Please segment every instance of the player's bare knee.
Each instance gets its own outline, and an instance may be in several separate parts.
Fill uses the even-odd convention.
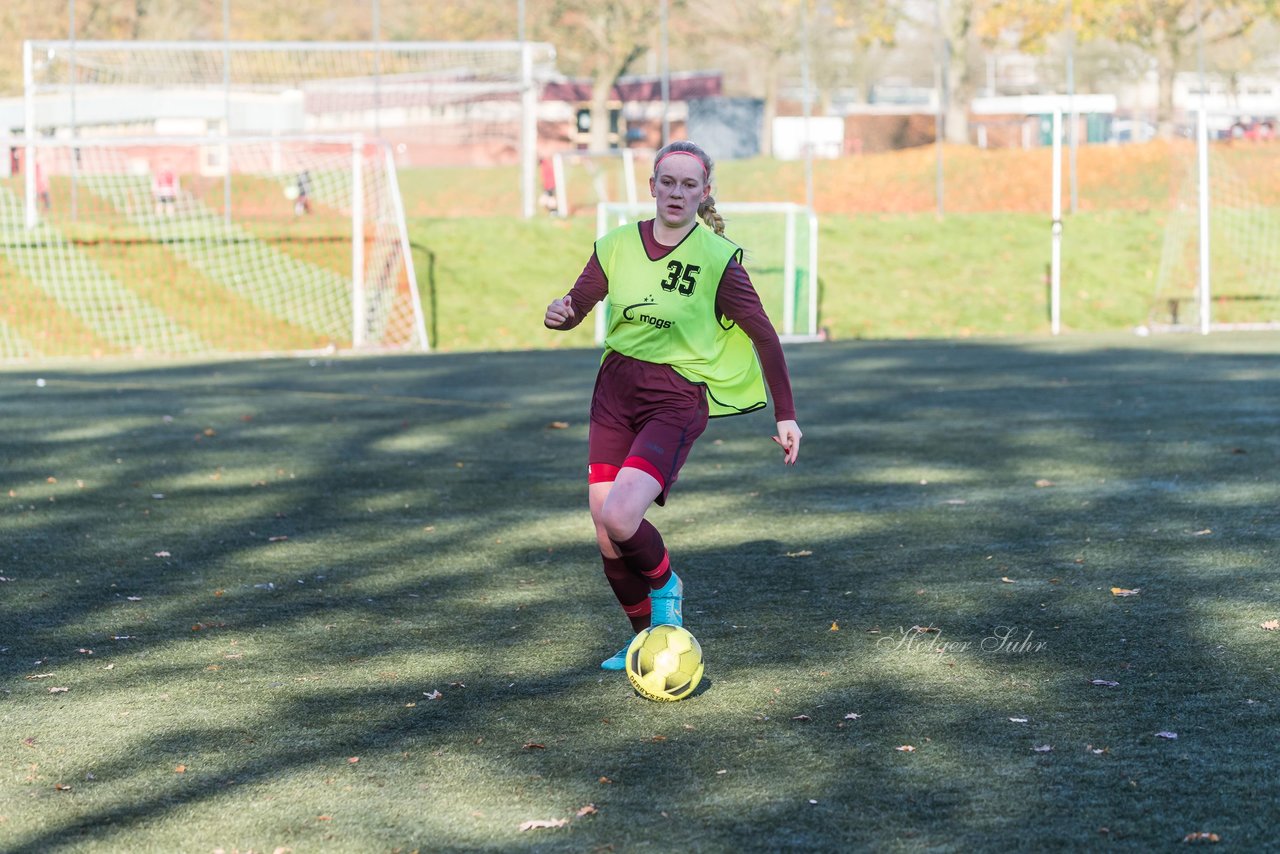
[[[614,502],[606,502],[601,509],[599,524],[604,530],[607,536],[615,542],[622,542],[632,537],[639,526],[643,514],[637,516],[631,509]]]

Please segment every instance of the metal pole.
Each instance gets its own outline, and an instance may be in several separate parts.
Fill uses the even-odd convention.
[[[223,26],[224,66],[223,75],[224,97],[224,136],[228,141],[232,133],[231,120],[231,62],[230,39],[230,0],[223,0]],[[224,224],[229,228],[232,221],[232,199],[230,149],[229,141],[223,143],[224,191]]]
[[[358,349],[365,344],[366,318],[364,278],[365,265],[363,153],[363,137],[357,133],[352,144],[352,338],[353,347]]]
[[[1061,132],[1062,112],[1060,107],[1054,107],[1052,121],[1052,193],[1051,212],[1052,220],[1051,233],[1052,237],[1051,254],[1051,289],[1050,300],[1051,330],[1053,335],[1058,335],[1061,330],[1061,302],[1060,298],[1061,268],[1062,200],[1061,183]]]
[[[1066,10],[1069,36],[1067,58],[1067,86],[1069,117],[1069,126],[1068,130],[1069,148],[1070,210],[1073,215],[1077,210],[1077,197],[1078,193],[1077,182],[1077,130],[1078,116],[1075,100],[1074,62],[1075,34],[1072,6],[1072,0],[1068,0]]]
[[[788,207],[785,214],[783,291],[783,335],[794,335],[795,315],[796,261],[795,256],[796,228],[796,208]]]
[[[380,86],[381,82],[381,55],[380,0],[372,0],[372,32],[374,44],[374,127],[375,137],[381,138],[380,130],[381,96]]]
[[[1211,299],[1209,179],[1206,89],[1204,62],[1204,48],[1200,0],[1196,0],[1195,7],[1197,35],[1197,59],[1200,91],[1197,124],[1199,275],[1198,283],[1199,332],[1208,335],[1211,327]]]
[[[76,43],[76,7],[75,0],[69,0],[69,32],[70,46],[69,50],[70,80],[69,88],[70,100],[70,118],[72,143],[70,163],[70,215],[73,222],[77,220],[78,204],[77,187],[79,151],[75,144],[78,133],[76,113],[76,85],[77,71],[75,47]]]
[[[36,131],[35,122],[35,85],[32,42],[28,40],[23,45],[24,79],[24,140],[25,146],[23,162],[25,201],[25,224],[28,229],[35,229],[38,223],[36,182],[35,178],[36,160],[36,149],[33,144]]]
[[[664,147],[670,140],[670,129],[669,116],[670,94],[669,47],[668,14],[668,0],[660,0],[660,68],[662,111],[661,140],[660,147]]]
[[[810,42],[808,20],[808,0],[801,0],[801,24],[803,44],[802,55],[802,103],[803,109],[804,145],[805,206],[812,211],[814,207],[813,157],[813,144],[811,122]],[[783,289],[790,287],[792,283],[788,282]]]
[[[935,76],[935,95],[937,99],[937,108],[935,114],[935,136],[936,170],[935,189],[938,217],[942,218],[945,214],[944,149],[944,141],[946,130],[947,88],[947,67],[949,63],[949,45],[944,26],[944,0],[935,0],[939,42]]]
[[[522,208],[523,216],[527,219],[535,216],[537,168],[537,115],[538,101],[533,76],[533,44],[525,41],[521,46],[523,91],[522,98]]]

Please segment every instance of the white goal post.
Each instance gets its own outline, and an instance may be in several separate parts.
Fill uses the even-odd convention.
[[[818,222],[815,212],[801,205],[777,202],[721,202],[715,206],[726,222],[725,236],[744,249],[743,262],[782,341],[815,341],[823,338],[819,327]],[[603,235],[616,226],[654,217],[653,202],[642,204],[602,203],[597,206],[597,235]],[[606,309],[596,312],[595,333],[597,343],[603,343],[607,324]]]
[[[1193,152],[1184,144],[1175,149],[1174,165],[1183,167],[1181,182],[1166,220],[1155,292],[1146,322],[1137,328],[1137,333],[1280,330],[1280,194],[1272,177],[1280,173],[1280,150],[1272,140],[1229,139],[1208,140],[1208,128],[1211,117],[1215,125],[1229,126],[1235,119],[1233,114],[1210,114],[1202,108],[1197,115],[1197,143]]]
[[[0,305],[0,358],[116,355],[163,356],[331,351],[426,351],[428,340],[392,153],[387,144],[356,135],[290,137],[191,138],[135,137],[35,140],[27,144],[18,176],[0,180]]]
[[[580,151],[555,152],[552,156],[555,213],[565,219],[572,214],[576,199],[569,197],[570,176],[575,184],[580,180],[590,179],[595,204],[614,202],[635,206],[639,203],[636,162],[638,156],[650,169],[655,153],[653,149],[628,147],[600,152]],[[608,173],[610,165],[620,165],[622,172],[613,176],[617,180],[610,182]],[[610,184],[615,185],[613,189],[621,198],[610,198]]]

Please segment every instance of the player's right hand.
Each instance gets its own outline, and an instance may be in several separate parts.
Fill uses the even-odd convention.
[[[548,305],[544,319],[544,324],[547,328],[554,329],[559,328],[572,321],[575,317],[571,297],[567,295],[562,298],[553,301]]]

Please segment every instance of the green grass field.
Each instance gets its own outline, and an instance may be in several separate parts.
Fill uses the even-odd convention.
[[[940,222],[933,215],[826,216],[820,220],[820,324],[834,338],[930,338],[1048,333],[1049,226],[1044,216],[1011,213],[954,215]],[[583,217],[570,221],[465,218],[413,221],[410,232],[434,345],[446,351],[518,349],[591,344],[590,324],[549,340],[539,325],[546,303],[568,291],[590,255],[595,223]],[[1080,213],[1070,221],[1064,240],[1073,250],[1064,254],[1062,321],[1067,332],[1127,331],[1147,321],[1154,295],[1163,228],[1161,216],[1139,212]],[[520,246],[519,253],[492,253],[491,246]],[[766,306],[777,323],[780,309]],[[747,269],[753,264],[748,243]]]
[[[1277,570],[1280,347],[1274,335],[1138,338],[1129,335],[826,343],[788,349],[805,440],[799,467],[780,466],[764,414],[715,422],[697,447],[668,506],[652,512],[687,583],[686,620],[707,651],[707,681],[694,697],[670,706],[638,699],[621,677],[596,668],[626,638],[625,623],[602,577],[584,504],[585,412],[599,353],[589,349],[399,357],[166,363],[66,362],[0,368],[0,733],[0,849],[7,851],[643,851],[1168,849],[1203,831],[1240,850],[1275,847],[1277,687]],[[513,330],[536,324],[544,297],[530,286],[529,315],[510,318]],[[520,830],[525,821],[563,821],[563,826]]]

